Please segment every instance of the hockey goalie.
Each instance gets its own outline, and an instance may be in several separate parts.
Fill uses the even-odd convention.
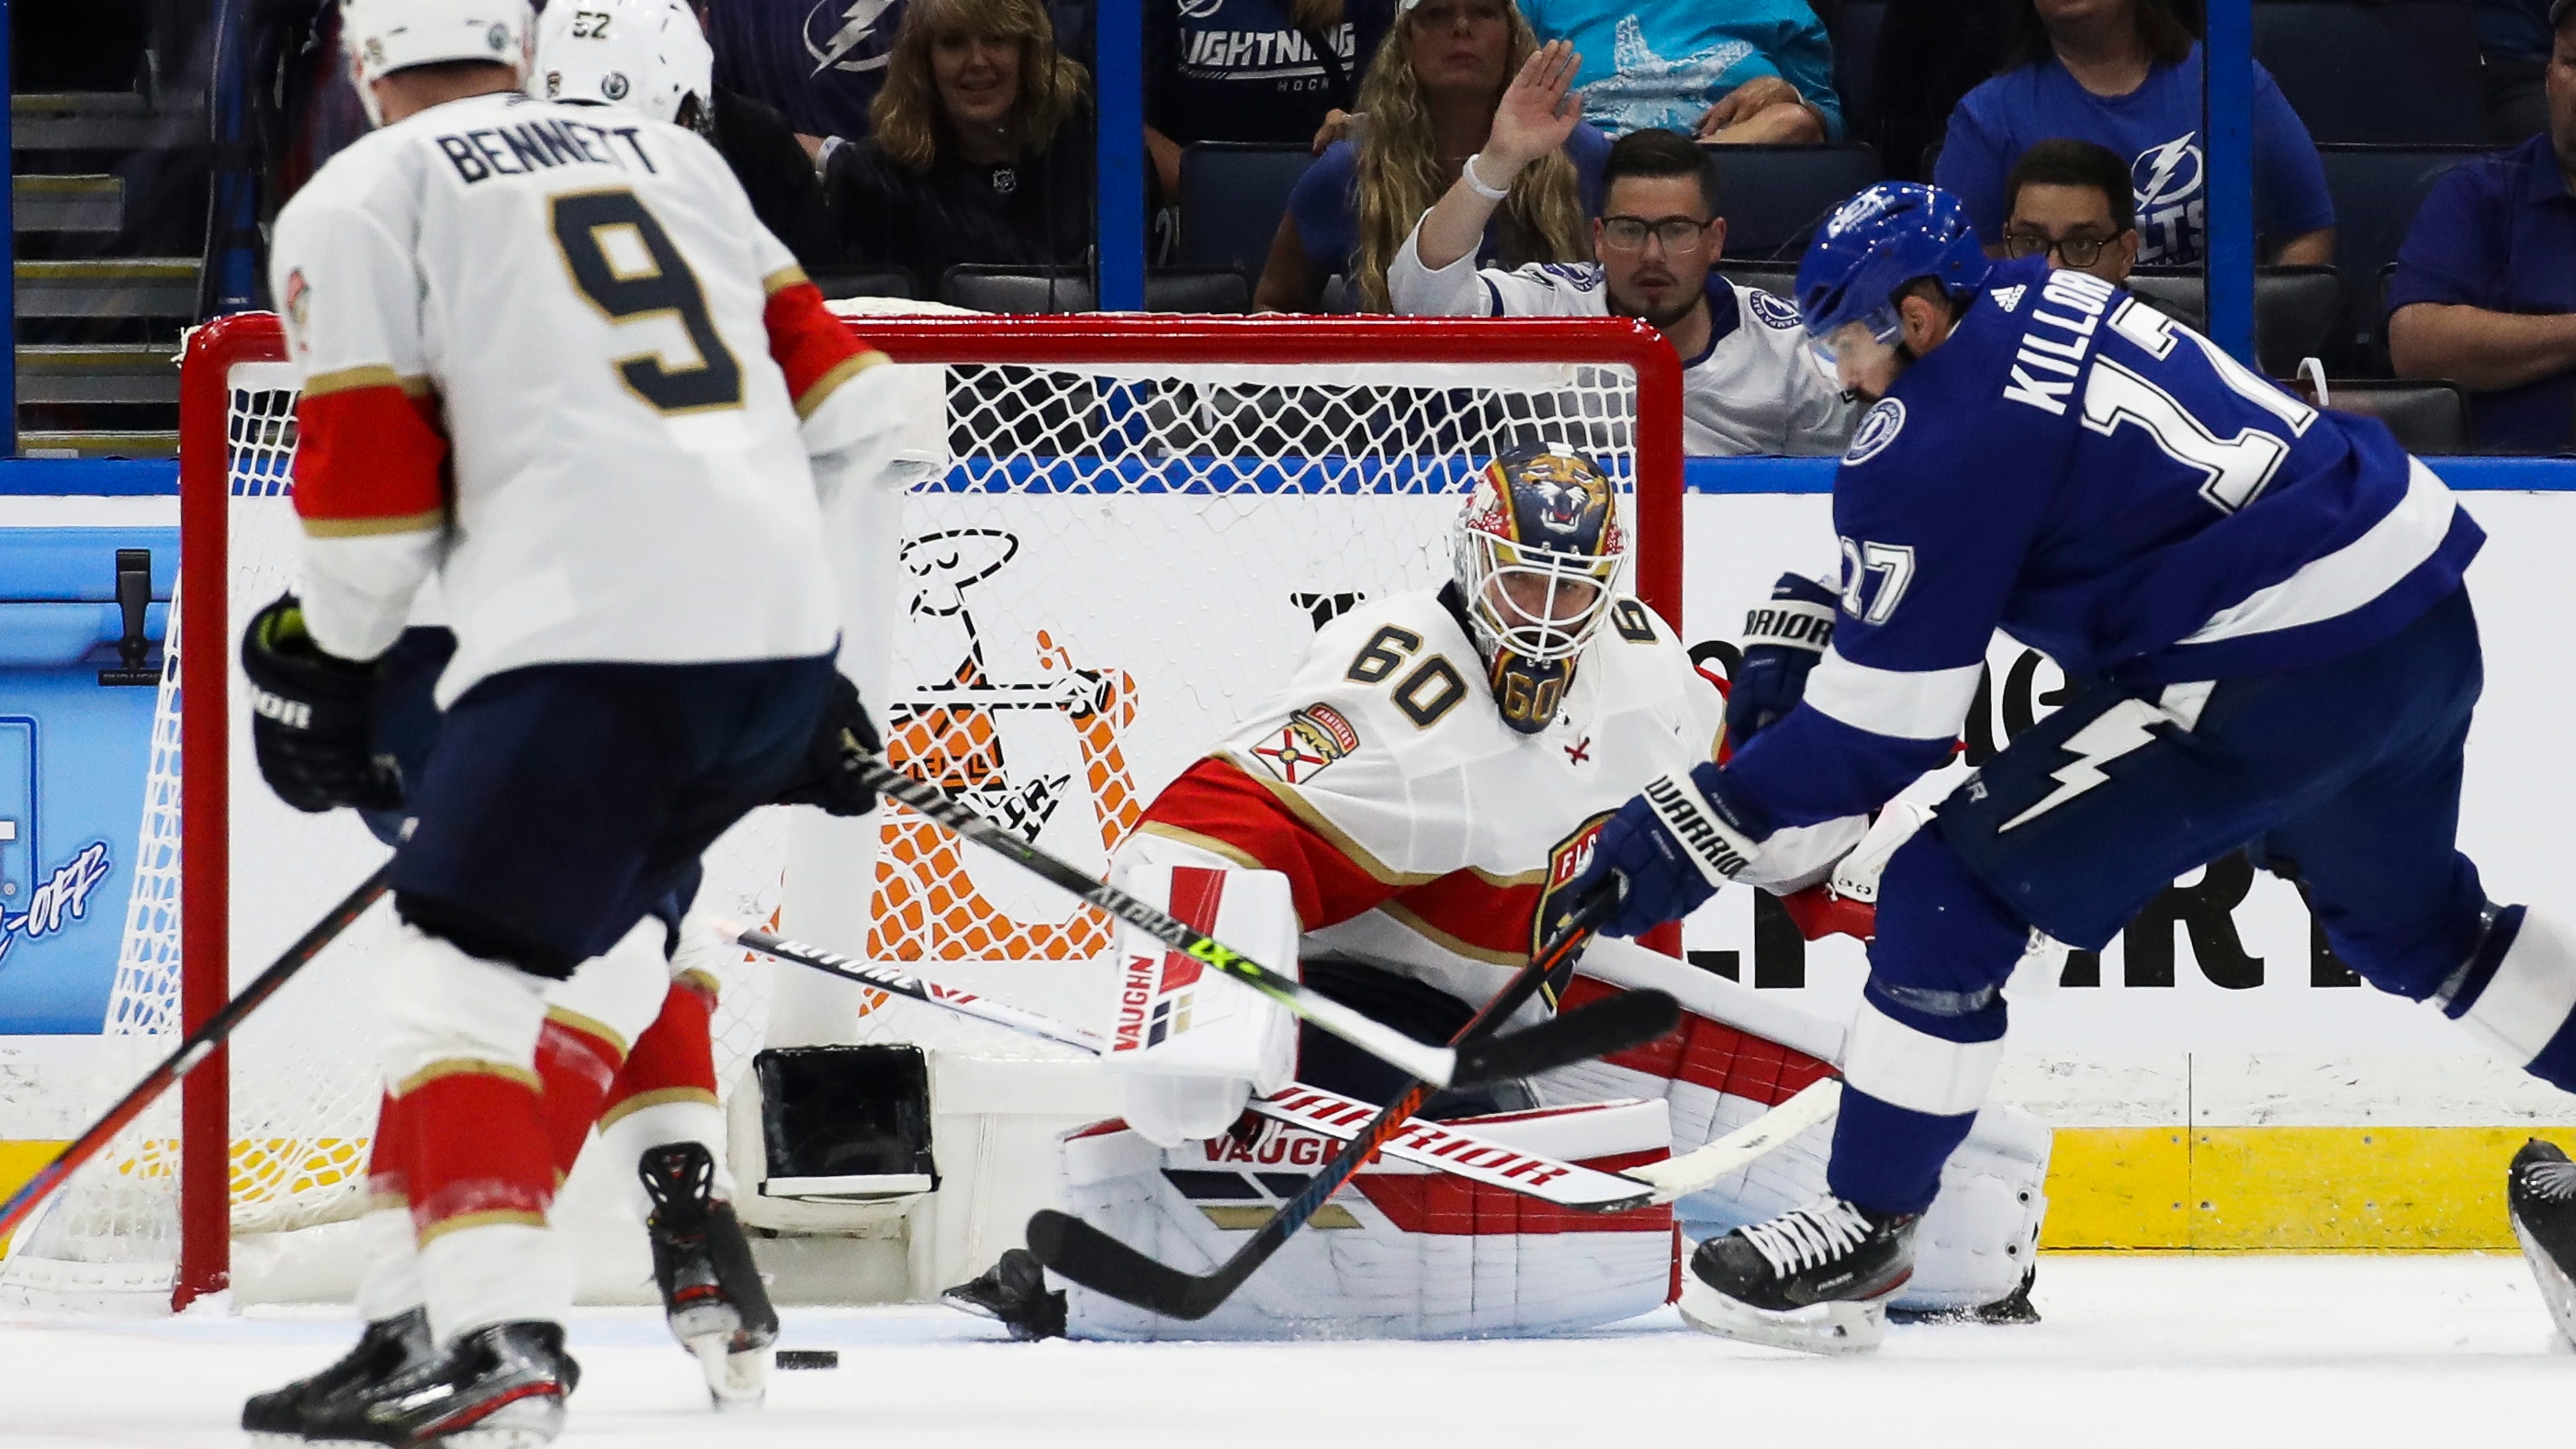
[[[1322,627],[1292,681],[1158,796],[1112,863],[1116,883],[1317,989],[1425,1042],[1447,1042],[1528,958],[1564,905],[1548,888],[1571,877],[1599,819],[1654,777],[1710,758],[1724,747],[1726,700],[1661,618],[1617,587],[1627,552],[1615,491],[1590,459],[1563,445],[1536,445],[1491,463],[1453,526],[1453,578],[1442,588],[1366,602]],[[1180,1324],[1075,1285],[1058,1288],[1019,1250],[946,1299],[1036,1337],[1489,1336],[1579,1329],[1638,1315],[1670,1299],[1682,1239],[1715,1235],[1821,1195],[1830,1121],[1674,1206],[1596,1217],[1401,1160],[1375,1162],[1212,1317]],[[1068,1135],[1061,1160],[1065,1210],[1182,1271],[1206,1272],[1297,1189],[1336,1144],[1244,1109],[1295,1082],[1382,1106],[1409,1087],[1399,1072],[1136,932],[1120,935],[1106,1064],[1123,1082],[1125,1117]],[[1669,990],[1688,1012],[1673,1037],[1529,1080],[1435,1095],[1422,1113],[1505,1145],[1609,1172],[1702,1147],[1834,1071],[1840,1027],[1637,945],[1600,938],[1525,1016],[1630,986]],[[2026,1317],[2049,1136],[2027,1113],[1994,1106],[1950,1163],[1902,1309],[1998,1319]],[[1779,835],[1749,882],[1785,896],[1811,931],[1869,899],[1871,869],[1904,833],[1894,814],[1878,832],[1857,817]],[[1791,669],[1822,651],[1833,609],[1788,596],[1755,610],[1754,664]]]

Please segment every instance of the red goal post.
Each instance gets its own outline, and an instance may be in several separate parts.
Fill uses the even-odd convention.
[[[1682,367],[1669,342],[1642,321],[1605,319],[1232,318],[1090,314],[1048,317],[924,315],[852,317],[852,328],[898,363],[944,365],[956,377],[973,368],[1073,376],[1093,368],[1151,391],[1154,378],[1241,377],[1292,398],[1304,389],[1333,390],[1344,415],[1367,413],[1374,386],[1428,398],[1429,432],[1456,431],[1460,404],[1439,400],[1474,388],[1477,378],[1549,369],[1601,380],[1583,418],[1623,440],[1615,469],[1632,489],[1635,593],[1678,628],[1682,602]],[[232,867],[234,722],[227,717],[239,603],[234,598],[234,505],[246,488],[282,496],[292,417],[245,408],[236,369],[285,361],[281,329],[273,314],[226,316],[191,333],[182,364],[180,447],[182,543],[178,751],[188,762],[176,789],[183,870],[177,880],[178,1005],[183,1030],[204,1021],[227,999],[234,976],[264,963],[232,960],[236,908],[247,910]],[[171,1294],[174,1308],[228,1286],[239,1166],[230,1052],[221,1050],[186,1080],[178,1127],[179,1227]],[[245,481],[238,457],[265,447],[276,459],[262,477]],[[1400,450],[1381,436],[1368,444],[1379,456]],[[1000,436],[1018,424],[998,411]],[[1294,432],[1293,404],[1277,428]],[[1550,397],[1544,385],[1513,396]]]

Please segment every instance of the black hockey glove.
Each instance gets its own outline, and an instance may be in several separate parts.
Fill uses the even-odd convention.
[[[1809,675],[1830,640],[1836,616],[1837,596],[1821,582],[1790,572],[1777,581],[1770,600],[1749,610],[1741,661],[1732,678],[1725,714],[1727,741],[1732,749],[1742,749],[1759,731],[1787,714],[1800,701]]]
[[[872,757],[882,752],[882,742],[862,704],[854,684],[836,672],[821,721],[797,769],[774,798],[773,804],[811,805],[837,816],[862,816],[877,808],[878,794],[861,780],[856,770],[860,761],[852,746]]]
[[[248,625],[241,646],[242,665],[252,687],[252,734],[259,770],[274,792],[292,808],[313,814],[348,805],[364,810],[394,810],[403,803],[399,770],[373,752],[371,723],[377,672],[372,664],[341,659],[321,651],[306,631],[299,600],[289,592],[261,610]]]

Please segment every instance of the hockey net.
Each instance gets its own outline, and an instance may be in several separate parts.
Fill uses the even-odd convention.
[[[1560,440],[1590,451],[1625,492],[1639,541],[1632,588],[1671,619],[1680,609],[1680,371],[1668,343],[1626,322],[1088,318],[870,317],[853,325],[898,362],[921,405],[898,559],[909,602],[892,641],[889,757],[1050,850],[1097,870],[1153,795],[1292,670],[1314,628],[1359,599],[1436,584],[1448,574],[1447,525],[1460,495],[1494,452],[1525,441]],[[253,313],[199,329],[183,363],[183,573],[156,715],[132,893],[86,1121],[282,950],[386,854],[350,813],[299,816],[270,795],[253,766],[235,641],[247,616],[294,582],[294,386],[274,317]],[[230,1046],[77,1175],[18,1237],[0,1271],[0,1302],[151,1312],[259,1275],[259,1297],[298,1297],[294,1264],[358,1212],[377,1091],[369,953],[392,917],[381,902],[239,1030]],[[1107,920],[897,809],[882,824],[866,953],[936,973],[943,963],[1087,960],[1108,951]],[[710,852],[702,902],[756,920],[780,906],[787,811],[750,816]],[[768,965],[729,958],[716,1026],[718,1071],[729,1091],[767,1031]],[[889,1010],[877,1031],[932,1024]]]

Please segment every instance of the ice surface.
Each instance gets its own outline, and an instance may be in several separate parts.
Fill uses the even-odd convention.
[[[2048,1321],[2036,1328],[1897,1327],[1874,1359],[1824,1361],[1726,1343],[1690,1332],[1668,1311],[1582,1338],[1431,1344],[1176,1345],[1010,1344],[983,1321],[928,1307],[787,1311],[782,1346],[841,1349],[839,1370],[778,1375],[766,1410],[718,1417],[706,1409],[696,1373],[648,1309],[582,1310],[571,1340],[585,1371],[564,1445],[853,1449],[1008,1446],[1205,1449],[1335,1442],[1436,1448],[1804,1445],[2330,1445],[2515,1443],[2562,1419],[2554,1393],[2574,1371],[2521,1260],[2511,1256],[2307,1258],[2048,1257],[2036,1297]],[[325,1364],[354,1336],[344,1314],[266,1309],[241,1318],[198,1315],[146,1324],[21,1319],[0,1322],[0,1445],[237,1446],[240,1399]]]

